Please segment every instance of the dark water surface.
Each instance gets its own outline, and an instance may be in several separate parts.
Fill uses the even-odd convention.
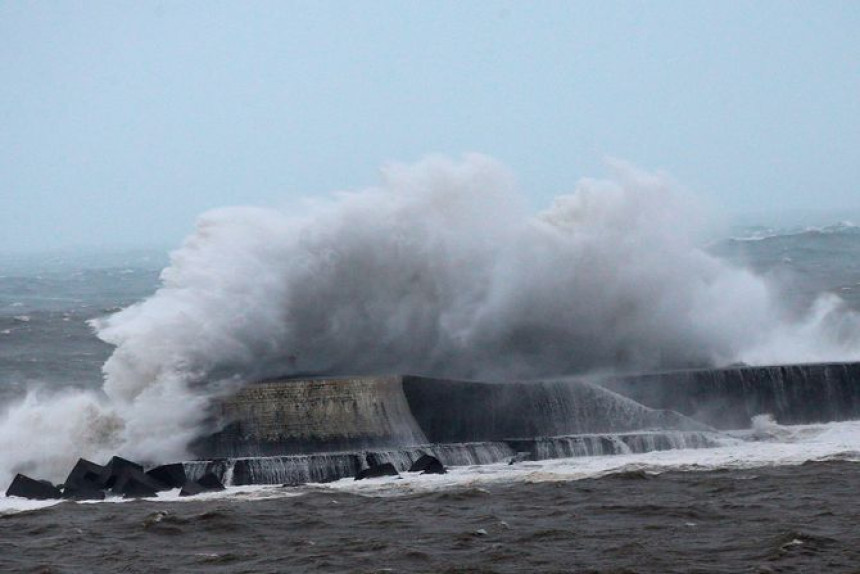
[[[39,510],[0,516],[0,569],[4,572],[641,572],[860,572],[860,463],[835,461],[737,471],[675,472],[654,476],[631,472],[578,481],[500,485],[385,498],[374,498],[313,488],[303,496],[258,500],[224,499],[218,500],[82,504],[66,503]]]

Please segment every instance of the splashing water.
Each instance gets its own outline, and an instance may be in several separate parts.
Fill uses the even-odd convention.
[[[706,219],[694,202],[663,176],[647,174],[615,162],[610,181],[584,180],[537,216],[530,215],[510,173],[494,159],[471,154],[460,161],[434,157],[409,166],[395,164],[385,169],[380,187],[308,203],[293,211],[232,207],[201,216],[196,232],[172,256],[171,265],[162,273],[163,286],[150,298],[93,324],[100,338],[117,347],[104,367],[103,395],[77,393],[45,399],[32,395],[0,419],[0,480],[23,467],[54,477],[80,454],[103,458],[114,451],[149,461],[180,459],[203,422],[209,400],[247,380],[290,374],[363,374],[405,372],[446,377],[505,379],[574,374],[596,369],[643,370],[746,362],[751,364],[860,359],[860,319],[833,296],[822,298],[800,319],[782,304],[766,281],[747,270],[731,266],[699,249],[698,228]]]

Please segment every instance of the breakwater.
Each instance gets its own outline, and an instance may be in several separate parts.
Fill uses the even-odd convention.
[[[675,412],[647,407],[607,389],[579,380],[496,384],[483,382],[454,381],[411,376],[383,376],[267,381],[248,385],[233,396],[219,403],[214,414],[221,429],[198,441],[193,447],[200,458],[228,458],[350,451],[432,444],[472,443],[541,437],[630,432],[645,430],[708,430],[706,426]]]
[[[651,408],[672,410],[719,429],[737,429],[749,427],[752,416],[770,413],[779,424],[805,424],[860,419],[860,363],[827,363],[753,367],[745,366],[717,369],[678,371],[619,377],[605,377],[598,381],[600,385]]]
[[[484,464],[518,458],[534,459],[634,453],[677,448],[704,448],[722,444],[718,429],[747,429],[753,416],[770,413],[781,425],[860,419],[860,363],[846,363],[681,371],[630,376],[503,383],[446,380],[414,376],[376,376],[270,380],[247,385],[236,394],[216,404],[212,415],[219,429],[193,444],[198,459],[185,464],[190,477],[211,472],[229,484],[324,482],[354,475],[370,466],[389,462],[403,471],[423,454],[430,454],[448,466]]]
[[[639,433],[600,434],[531,438],[489,442],[421,445],[353,452],[336,452],[299,455],[240,457],[184,462],[185,470],[189,480],[196,480],[207,474],[213,474],[226,485],[274,484],[295,485],[313,482],[322,483],[357,475],[360,471],[373,466],[390,463],[400,472],[406,471],[424,454],[433,456],[446,466],[469,466],[521,460],[538,460],[587,456],[604,456],[637,453],[684,448],[707,448],[721,445],[721,437],[714,433],[695,431],[652,431]]]

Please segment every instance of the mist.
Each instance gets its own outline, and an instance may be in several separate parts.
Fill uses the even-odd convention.
[[[150,462],[184,459],[188,443],[204,431],[210,401],[244,383],[275,376],[388,374],[402,373],[502,381],[573,375],[608,370],[625,372],[726,365],[738,361],[754,364],[860,359],[860,318],[833,295],[823,296],[802,314],[782,303],[774,286],[760,276],[711,256],[700,248],[710,217],[697,200],[664,175],[644,172],[621,162],[612,162],[610,179],[585,179],[543,211],[533,215],[511,171],[491,157],[472,154],[456,160],[434,155],[414,164],[388,164],[377,187],[310,200],[290,210],[236,207],[201,214],[195,230],[173,254],[154,295],[117,313],[91,322],[99,337],[116,348],[105,365],[102,392],[31,393],[24,402],[10,407],[0,421],[0,472],[6,477],[21,469],[53,477],[80,455],[103,459],[114,453]]]
[[[840,310],[838,299],[823,298],[798,321],[781,303],[766,280],[707,254],[699,246],[709,218],[695,199],[681,190],[666,176],[646,173],[614,161],[612,180],[585,179],[540,214],[531,215],[511,173],[496,160],[472,154],[459,161],[434,156],[412,165],[387,165],[379,187],[312,202],[293,212],[236,207],[203,214],[195,232],[173,256],[161,290],[148,300],[96,324],[100,337],[118,348],[105,367],[108,392],[131,396],[166,372],[197,372],[256,378],[287,374],[350,374],[402,372],[443,376],[503,379],[579,373],[596,369],[643,370],[724,365],[735,361],[770,362],[843,359],[856,353],[855,316],[845,311],[850,328],[831,330],[827,327]]]

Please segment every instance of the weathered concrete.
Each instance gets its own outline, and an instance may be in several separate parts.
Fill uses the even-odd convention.
[[[164,489],[181,488],[187,481],[187,477],[185,473],[184,467],[180,462],[156,467],[146,471],[146,475],[161,484],[162,484]]]
[[[163,485],[146,475],[143,471],[138,468],[130,466],[124,466],[115,476],[115,482],[111,488],[112,494],[119,495],[125,498],[149,498],[157,496],[158,491],[165,489]]]
[[[297,380],[274,380],[248,385],[231,398],[219,404],[216,415],[223,426],[222,430],[197,442],[193,449],[203,457],[263,456],[363,449],[382,446],[424,444],[427,440],[413,417],[403,392],[400,376],[337,378]]]
[[[64,483],[65,489],[69,489],[77,491],[86,491],[99,490],[103,487],[104,481],[105,467],[97,464],[85,459],[80,458],[69,474]]]
[[[57,499],[61,497],[61,491],[49,482],[35,479],[19,473],[14,477],[13,481],[6,491],[6,496],[14,496],[37,500]]]

